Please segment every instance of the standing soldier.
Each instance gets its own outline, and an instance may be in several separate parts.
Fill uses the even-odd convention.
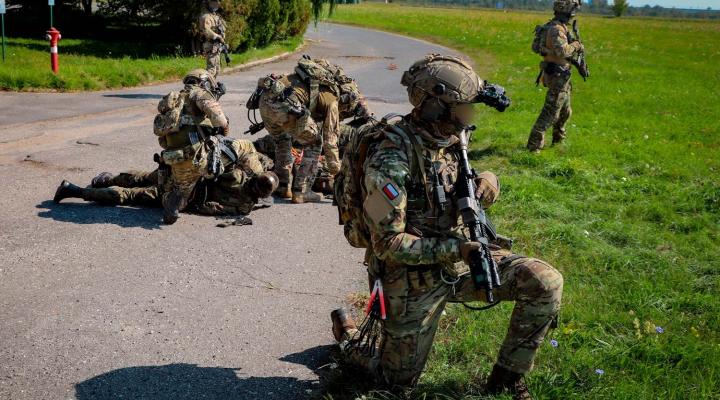
[[[187,74],[183,80],[185,87],[172,103],[176,110],[172,107],[156,117],[155,124],[155,132],[160,138],[161,143],[165,149],[161,156],[165,164],[170,166],[169,190],[163,195],[162,201],[164,209],[164,223],[173,224],[179,218],[179,212],[184,209],[197,182],[204,177],[214,177],[220,171],[212,171],[212,166],[208,162],[208,156],[214,146],[228,147],[217,140],[216,135],[227,136],[229,132],[229,122],[217,101],[225,93],[224,86],[216,81],[214,77],[205,70],[197,69]],[[165,119],[159,117],[178,115],[176,120],[171,119],[176,126],[169,129],[159,129]]]
[[[568,26],[569,22],[575,15],[581,4],[581,0],[555,0],[553,6],[555,15],[553,19],[544,25],[536,27],[536,35],[533,45],[533,51],[543,56],[543,61],[540,65],[541,73],[539,79],[548,90],[543,108],[532,129],[528,140],[527,147],[532,152],[538,152],[543,148],[545,132],[552,126],[553,130],[553,144],[562,142],[566,136],[566,124],[572,113],[571,100],[572,84],[570,80],[571,74],[571,63],[585,52],[582,43],[571,35]],[[581,74],[586,77],[587,71],[581,69]]]
[[[218,12],[221,4],[221,0],[208,0],[206,3],[206,8],[201,15],[199,19],[199,24],[202,36],[204,40],[203,47],[203,51],[206,57],[206,69],[213,77],[217,78],[221,68],[221,60],[220,56],[221,50],[221,45],[225,44],[225,38],[226,26],[225,22]]]
[[[340,171],[340,156],[338,142],[341,130],[340,121],[351,117],[366,118],[368,113],[365,103],[354,80],[346,76],[341,68],[321,59],[314,59],[304,56],[300,61],[293,74],[285,75],[272,74],[260,79],[254,96],[248,102],[248,109],[259,108],[263,123],[276,142],[275,171],[281,181],[277,195],[283,198],[292,198],[292,203],[319,202],[324,196],[311,190],[319,167],[319,158],[323,153],[328,173],[333,176]],[[294,141],[303,146],[303,158],[293,177],[293,166],[292,145]]]
[[[345,151],[365,161],[358,164],[360,172],[349,165],[354,157],[344,157],[342,171],[336,181],[347,186],[354,176],[359,176],[360,198],[348,201],[336,182],[337,199],[348,240],[356,247],[367,247],[366,260],[371,284],[380,282],[383,290],[386,318],[382,322],[381,343],[364,346],[356,338],[368,330],[358,328],[347,312],[341,308],[332,312],[333,333],[349,363],[368,369],[384,387],[410,388],[415,385],[425,365],[445,305],[449,302],[487,301],[487,293],[476,289],[467,271],[470,260],[479,255],[480,243],[470,241],[459,214],[458,202],[460,134],[474,119],[474,103],[485,103],[503,111],[510,103],[500,88],[482,81],[468,64],[452,56],[430,55],[415,63],[403,76],[401,83],[407,87],[413,111],[394,124],[384,124],[362,135],[370,141]],[[559,310],[563,283],[561,274],[544,261],[515,254],[509,250],[508,240],[490,244],[491,255],[498,265],[501,285],[492,291],[496,300],[515,302],[508,331],[487,384],[488,393],[512,392],[525,398],[529,396],[523,377],[532,369],[535,355]],[[484,172],[475,178],[475,197],[487,207],[494,203],[500,193],[498,179],[492,172]],[[342,207],[360,205],[359,212]]]

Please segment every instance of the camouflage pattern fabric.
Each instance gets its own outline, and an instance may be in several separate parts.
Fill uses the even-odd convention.
[[[544,133],[552,126],[553,128],[553,143],[561,142],[566,136],[565,126],[572,113],[570,98],[571,100],[572,85],[570,81],[571,71],[570,61],[582,47],[578,41],[569,42],[569,31],[566,24],[555,19],[547,23],[547,36],[542,50],[547,52],[544,56],[544,61],[541,65],[542,73],[541,80],[548,90],[543,108],[530,134],[527,145],[528,150],[538,150],[544,147]]]
[[[193,134],[197,135],[199,127],[215,127],[224,128],[228,127],[228,121],[218,102],[212,94],[206,90],[196,86],[191,86],[184,89],[190,92],[183,108],[182,119],[192,121],[192,124],[184,124],[178,132],[166,135],[168,148],[162,153],[166,163],[170,165],[171,171],[170,178],[165,188],[164,199],[172,190],[179,190],[183,198],[188,201],[196,183],[203,177],[210,177],[208,171],[208,155],[207,148],[201,141],[193,144],[190,138]],[[181,160],[167,158],[169,154],[177,154],[182,151]]]
[[[544,139],[545,133],[551,126],[553,129],[553,144],[561,142],[566,138],[566,124],[572,114],[571,100],[572,86],[570,79],[570,70],[568,69],[552,74],[543,73],[543,78],[544,84],[548,89],[543,107],[531,131],[527,144],[527,148],[531,150],[543,149],[544,145]]]
[[[311,187],[318,169],[319,158],[323,148],[323,134],[319,125],[307,110],[306,105],[309,100],[300,89],[296,89],[289,96],[276,97],[270,92],[266,91],[261,95],[259,111],[266,128],[275,140],[275,172],[278,176],[281,186],[286,186],[290,184],[294,192],[304,192]],[[304,147],[304,157],[294,176],[292,176],[293,166],[292,148],[293,140]],[[290,87],[291,81],[285,76],[286,87]],[[304,112],[304,115],[296,115],[300,112]]]
[[[239,157],[235,165],[223,154],[223,161],[226,172],[219,176],[216,181],[208,180],[196,187],[189,206],[192,210],[204,215],[227,215],[248,214],[258,201],[251,192],[247,184],[253,177],[267,171],[252,143],[246,140],[234,140],[230,145]],[[158,185],[158,169],[150,172],[136,171],[123,172],[110,179],[108,188],[85,189],[85,200],[98,202],[109,205],[132,205],[152,207],[162,207],[161,198],[165,191],[163,187]]]
[[[158,170],[145,172],[143,171],[134,171],[124,172],[111,178],[109,182],[110,187],[104,188],[91,188],[85,189],[83,200],[92,201],[108,205],[135,205],[149,207],[162,207],[161,201],[162,189],[157,185],[158,179]]]
[[[203,49],[206,59],[206,69],[213,77],[217,77],[221,69],[220,49],[216,41],[221,38],[224,39],[220,32],[224,32],[226,28],[225,22],[221,16],[216,13],[207,10],[199,17],[199,24],[202,36],[204,40]]]
[[[456,138],[438,140],[410,116],[398,124],[407,134],[413,132],[421,145],[422,160],[413,160],[415,151],[407,137],[386,129],[384,138],[365,164],[365,186],[367,190],[363,208],[366,222],[371,233],[371,244],[367,257],[371,285],[376,278],[382,279],[386,299],[388,318],[383,322],[382,340],[376,356],[371,359],[346,342],[344,350],[348,362],[367,368],[388,385],[412,386],[416,383],[425,365],[443,309],[448,302],[469,301],[486,301],[484,292],[477,291],[468,275],[459,250],[459,245],[467,240],[450,188],[457,178]],[[502,286],[493,292],[498,300],[515,302],[509,328],[498,356],[498,364],[516,373],[526,373],[532,369],[535,355],[560,307],[563,279],[560,273],[548,264],[540,260],[512,255],[510,251],[493,246],[492,256],[499,262]],[[450,201],[442,207],[437,206],[434,194],[413,171],[413,165],[422,165],[426,175],[438,174]],[[448,280],[459,279],[453,286],[442,281],[441,274]],[[345,338],[349,340],[355,332],[349,332]]]

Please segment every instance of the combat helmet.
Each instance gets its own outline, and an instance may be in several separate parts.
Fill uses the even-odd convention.
[[[564,14],[574,16],[576,11],[582,4],[582,0],[555,0],[553,4],[553,9],[555,13]]]
[[[421,118],[428,121],[436,121],[450,117],[454,114],[453,109],[460,104],[485,103],[502,111],[510,104],[501,87],[488,84],[479,77],[468,63],[456,57],[436,54],[430,54],[413,65],[403,75],[401,84],[407,87],[410,102],[420,113]]]
[[[182,82],[186,85],[195,85],[203,88],[210,92],[218,99],[225,94],[226,90],[225,86],[216,80],[214,76],[204,69],[194,69],[187,73]]]

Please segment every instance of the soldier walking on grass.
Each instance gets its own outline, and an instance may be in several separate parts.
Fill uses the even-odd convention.
[[[548,90],[543,108],[532,129],[527,144],[528,150],[538,153],[544,146],[544,139],[545,133],[551,126],[553,135],[552,144],[561,143],[566,137],[566,124],[572,114],[571,101],[572,86],[571,79],[571,65],[576,64],[583,78],[588,77],[587,68],[582,61],[584,52],[584,45],[569,30],[568,25],[581,5],[581,0],[554,0],[554,18],[546,24],[536,27],[535,38],[533,45],[533,51],[544,57],[540,65],[541,71],[538,79]]]

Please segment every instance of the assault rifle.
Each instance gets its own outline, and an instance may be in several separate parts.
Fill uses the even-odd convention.
[[[464,226],[470,230],[470,240],[480,244],[480,250],[471,256],[470,268],[471,278],[477,290],[486,290],[488,302],[494,303],[493,290],[501,285],[497,265],[491,255],[489,248],[489,243],[495,240],[497,236],[494,227],[487,217],[481,203],[475,196],[476,187],[475,183],[476,173],[470,166],[468,155],[469,132],[475,130],[475,126],[469,126],[460,133],[460,169],[455,187],[457,192],[457,207],[461,215]]]
[[[578,55],[572,58],[571,62],[577,69],[579,73],[582,77],[585,82],[590,75],[588,66],[586,62],[585,51],[583,50],[578,53]],[[577,26],[577,20],[574,20],[572,25],[573,27],[573,41],[577,41],[582,43],[581,38],[580,40],[579,30]]]
[[[224,56],[225,61],[227,66],[229,66],[232,61],[229,54],[229,50],[227,44],[217,39],[215,41],[219,47],[220,51]],[[222,25],[218,28],[219,33],[223,38],[224,40],[225,36],[225,30]]]

